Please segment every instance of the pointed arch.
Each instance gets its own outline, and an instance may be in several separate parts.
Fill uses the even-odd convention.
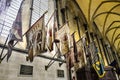
[[[113,42],[116,31],[120,28],[120,26],[119,26],[115,28],[114,27],[115,31],[113,32],[112,39],[111,41]]]
[[[119,26],[108,29],[105,36],[106,36],[108,32],[114,29],[120,28],[120,24]]]
[[[113,42],[110,43],[116,44],[115,43],[119,38],[120,40],[120,32],[115,38],[113,41]]]
[[[109,31],[111,26],[117,22],[120,22],[118,19],[117,21],[113,21],[108,27],[105,33],[105,37]]]
[[[120,3],[120,1],[104,1],[100,3],[94,12],[92,16],[92,20],[93,18],[99,9],[102,5],[109,2],[109,3],[113,2]]]
[[[108,13],[105,18],[105,20],[103,26],[103,34],[105,37],[105,29],[106,25],[105,27],[108,17],[109,17],[109,13]],[[116,7],[120,6],[120,4],[118,4],[114,6],[108,11],[110,12],[116,8]]]
[[[119,48],[120,44],[120,42],[119,40],[117,47],[119,50],[120,48],[120,46]]]
[[[94,20],[99,16],[105,14],[109,14],[107,13],[116,15],[120,16],[120,14],[115,12],[111,12],[107,11],[108,12],[104,12],[100,13],[93,17],[93,21]]]

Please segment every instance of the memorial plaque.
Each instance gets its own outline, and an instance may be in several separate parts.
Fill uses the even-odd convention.
[[[57,70],[57,76],[60,77],[64,77],[64,70]]]
[[[33,75],[33,66],[23,65],[21,65],[20,70],[20,75]]]

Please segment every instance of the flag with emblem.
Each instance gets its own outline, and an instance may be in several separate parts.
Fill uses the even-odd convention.
[[[64,33],[63,36],[60,41],[60,50],[63,56],[64,55],[67,53],[68,53],[69,49],[69,44],[68,37],[67,33]]]
[[[98,48],[96,47],[95,42],[91,42],[90,45],[90,51],[92,60],[92,64],[96,72],[101,79],[105,74],[104,66],[102,58],[99,52],[98,53]]]
[[[66,23],[61,27],[62,28],[58,30],[55,35],[57,36],[55,38],[59,40],[60,40],[60,44],[59,48],[61,53],[61,55],[66,55],[64,54],[68,53],[69,49],[69,44],[70,40],[69,42],[70,35],[70,31],[67,23]]]
[[[33,62],[34,57],[37,56],[37,55],[42,53],[46,51],[45,43],[46,41],[46,37],[45,39],[46,33],[44,21],[44,16],[46,12],[31,26],[31,29],[30,27],[26,33],[27,37],[28,35],[28,56],[26,58],[27,61],[30,60],[30,62]]]
[[[47,47],[50,52],[53,50],[53,45],[55,36],[56,28],[57,28],[56,21],[57,23],[56,18],[56,10],[54,10],[54,11],[50,17],[50,20],[49,18],[47,25],[46,23],[47,31],[47,42],[46,40],[47,44]]]

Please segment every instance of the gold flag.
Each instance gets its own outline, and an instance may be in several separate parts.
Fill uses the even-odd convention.
[[[70,40],[69,42],[70,35],[70,31],[67,23],[65,25],[61,27],[61,29],[57,31],[55,35],[56,37],[55,38],[59,40],[60,40],[60,44],[59,48],[61,53],[61,55],[66,55],[64,54],[68,53],[69,49],[69,44]]]
[[[31,63],[32,62],[34,57],[40,53],[44,52],[45,50],[46,52],[45,43],[46,40],[45,39],[46,34],[44,22],[44,15],[40,17],[41,18],[37,20],[27,32],[27,34],[29,38],[28,39],[29,43],[28,56],[26,58],[27,62],[29,59]]]

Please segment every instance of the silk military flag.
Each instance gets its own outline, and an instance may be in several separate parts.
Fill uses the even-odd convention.
[[[13,21],[12,29],[11,27],[9,35],[8,47],[7,58],[7,62],[8,60],[9,59],[11,55],[14,42],[15,41],[22,41],[22,20],[21,11],[21,7],[23,2],[22,2],[20,7],[18,11],[18,13],[14,22]]]
[[[50,17],[50,18],[47,23],[46,25],[47,29],[47,40],[46,38],[47,42],[46,40],[47,44],[47,47],[50,52],[53,50],[53,45],[55,36],[56,26],[57,28],[56,23],[56,16],[55,18],[56,14],[55,15],[56,11],[57,10],[55,10]]]
[[[75,63],[75,69],[76,71],[80,68],[84,67],[87,62],[86,63],[86,58],[83,46],[82,43],[83,45],[82,40],[81,38],[80,40],[76,42],[77,47],[78,55],[77,57],[79,62],[77,63]]]
[[[47,46],[49,51],[52,51],[53,49],[54,42],[55,38],[55,33],[57,30],[57,26],[56,22],[58,21],[54,21],[54,23],[50,28],[48,25],[47,30]]]
[[[31,63],[36,55],[37,57],[37,55],[46,51],[45,42],[46,40],[45,35],[46,37],[46,32],[44,22],[44,16],[45,12],[43,15],[43,16],[40,17],[32,26],[27,32],[26,34],[28,35],[28,42],[29,40],[28,48],[29,46],[28,51],[28,56],[26,58],[27,62],[29,59]]]
[[[78,54],[77,47],[75,39],[75,34],[74,36],[75,33],[72,34],[73,39],[73,43],[74,53],[75,62],[79,62],[78,59]]]
[[[51,51],[53,50],[53,29],[52,28],[48,28],[47,37],[47,46],[50,52]]]
[[[64,55],[69,52],[69,45],[70,39],[69,41],[70,35],[70,31],[67,23],[65,24],[61,27],[61,29],[56,32],[56,37],[55,38],[59,40],[60,40],[60,44],[59,48],[62,56],[63,55]]]
[[[74,53],[73,49],[74,51],[73,47],[71,48],[70,48],[69,52],[66,54],[65,55],[66,60],[67,68],[70,69],[74,66],[75,61],[74,57]]]
[[[89,46],[90,47],[90,51],[92,60],[92,64],[96,72],[100,78],[104,76],[105,74],[104,66],[102,58],[99,52],[98,51],[97,46],[96,48],[95,42],[91,42]]]
[[[68,36],[66,32],[61,39],[61,40],[60,44],[61,42],[60,47],[61,52],[64,56],[67,52],[68,54],[69,48]]]

